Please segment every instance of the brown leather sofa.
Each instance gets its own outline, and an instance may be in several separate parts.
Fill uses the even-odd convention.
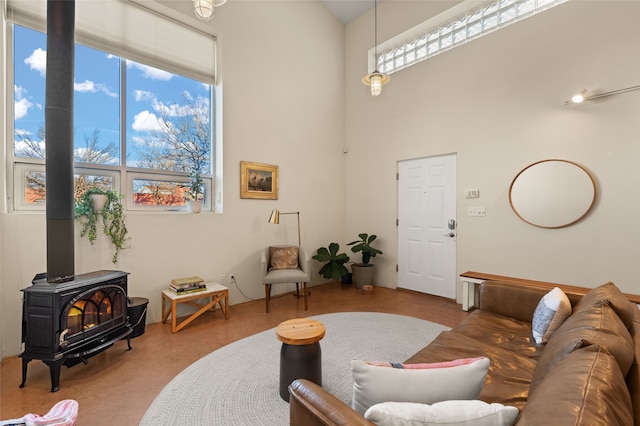
[[[552,336],[546,345],[537,345],[532,337],[531,324],[533,314],[541,298],[548,292],[548,288],[501,282],[484,282],[479,289],[479,308],[452,330],[443,332],[431,343],[408,359],[407,363],[439,362],[460,358],[486,356],[492,361],[479,400],[515,406],[521,410],[516,425],[640,425],[640,310],[610,282],[594,289],[575,287],[563,289],[572,303],[572,314]],[[296,380],[290,386],[290,424],[303,426],[322,425],[374,425],[351,408],[315,384],[305,380]]]

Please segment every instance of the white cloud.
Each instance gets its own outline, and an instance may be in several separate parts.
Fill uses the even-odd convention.
[[[152,106],[155,111],[160,111],[166,114],[170,117],[175,117],[184,116],[188,114],[190,109],[188,105],[173,104],[167,105],[161,102],[154,99]]]
[[[16,152],[33,152],[33,150],[31,146],[30,146],[26,143],[22,141],[14,141],[15,151]],[[45,142],[44,140],[42,141],[38,141],[37,144],[40,150],[43,152],[45,151]],[[29,136],[31,135],[26,132],[24,133]]]
[[[42,77],[46,77],[46,52],[40,48],[36,48],[31,55],[24,60],[25,64],[29,65],[30,69],[38,71]]]
[[[173,74],[162,70],[145,65],[129,61],[127,63],[128,66],[133,66],[142,72],[144,77],[154,80],[169,81],[173,76]]]
[[[165,104],[153,98],[152,106],[155,111],[159,111],[170,117],[182,117],[197,114],[202,117],[208,117],[209,100],[200,97],[196,103],[179,104],[175,103],[171,104]],[[194,99],[190,94],[185,92],[185,98],[188,99]]]
[[[111,97],[118,97],[117,93],[111,92],[108,87],[103,84],[99,83],[95,83],[89,80],[85,80],[84,82],[80,83],[74,82],[74,90],[78,92],[85,93],[92,93],[101,92]]]
[[[30,107],[34,106],[33,105],[28,99],[24,98],[23,99],[16,101],[15,104],[14,108],[15,114],[15,119],[17,120],[22,118],[26,116]]]
[[[18,99],[20,99],[26,96],[27,95],[25,95],[27,91],[24,87],[20,86],[14,85],[14,89],[15,97]]]
[[[98,89],[110,97],[118,97],[118,94],[114,92],[111,92],[108,87],[103,84],[97,84]]]
[[[78,92],[89,92],[94,93],[97,91],[93,82],[88,80],[84,80],[86,81],[82,83],[74,83],[74,90]]]
[[[141,137],[133,136],[131,139],[132,142],[136,145],[145,145],[146,143],[146,139]]]
[[[14,112],[16,120],[20,119],[24,117],[28,114],[29,109],[34,106],[26,97],[27,90],[23,87],[14,85],[14,92],[15,96],[14,101]]]
[[[157,116],[149,111],[145,110],[135,115],[132,125],[132,129],[136,131],[144,132],[148,132],[161,131],[162,127],[161,123]]]
[[[155,100],[155,96],[152,92],[141,90],[135,90],[134,93],[135,100],[139,102],[140,101]]]
[[[31,131],[30,131],[26,129],[15,129],[14,131],[15,135],[21,138],[22,139],[26,138],[30,138],[32,135]]]

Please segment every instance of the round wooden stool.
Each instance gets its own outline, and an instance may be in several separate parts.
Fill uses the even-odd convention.
[[[289,403],[289,396],[288,387],[293,380],[301,378],[307,379],[321,386],[322,384],[321,351],[319,341],[325,336],[325,327],[321,322],[306,318],[297,318],[281,322],[276,329],[276,333],[279,340],[283,342],[280,355],[280,379],[279,392],[281,397]]]

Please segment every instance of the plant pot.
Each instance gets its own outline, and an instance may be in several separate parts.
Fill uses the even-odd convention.
[[[202,205],[203,201],[201,200],[189,200],[188,203],[188,208],[189,212],[194,213],[200,213],[202,210]]]
[[[352,273],[348,273],[347,275],[342,276],[341,281],[341,285],[344,286],[351,286],[353,282],[353,275]]]
[[[374,269],[374,265],[368,264],[355,264],[351,265],[353,277],[353,283],[356,288],[361,289],[365,285],[371,285],[372,283],[375,267]]]
[[[108,200],[108,196],[105,194],[93,194],[91,196],[93,204],[94,211],[97,212],[101,212],[105,205]]]

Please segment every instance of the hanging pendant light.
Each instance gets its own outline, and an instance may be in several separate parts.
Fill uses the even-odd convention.
[[[377,68],[378,59],[377,50],[377,0],[374,0],[374,60],[375,62],[374,71],[367,75],[362,78],[362,82],[366,85],[370,86],[372,96],[375,97],[379,96],[382,90],[382,86],[390,81],[390,76],[384,73],[380,72]]]
[[[215,7],[221,6],[228,0],[193,0],[194,12],[197,18],[204,21],[208,21],[214,17],[214,11]]]

